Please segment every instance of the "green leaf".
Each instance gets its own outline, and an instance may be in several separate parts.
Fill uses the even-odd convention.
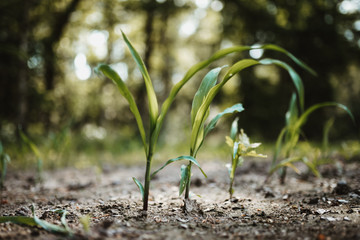
[[[222,112],[216,115],[210,122],[206,127],[205,130],[204,137],[214,128],[221,117],[228,114],[232,114],[236,112],[242,112],[244,109],[242,105],[243,104],[238,103],[226,109]]]
[[[207,177],[207,176],[196,159],[194,157],[190,156],[179,156],[179,157],[168,160],[164,165],[154,172],[152,173],[151,178],[153,177],[160,171],[168,165],[174,162],[180,161],[183,160],[187,160],[191,162],[197,166],[205,177]]]
[[[34,204],[32,207],[33,218],[37,225],[41,226],[44,230],[55,233],[66,234],[71,234],[71,232],[70,232],[65,228],[51,223],[41,220],[36,216],[35,211]]]
[[[234,121],[232,123],[230,133],[230,137],[234,142],[236,139],[236,137],[238,133],[238,123],[239,119],[237,116]]]
[[[146,67],[142,59],[136,50],[123,32],[122,31],[122,35],[133,57],[141,72],[144,79],[145,84],[147,92],[149,104],[150,116],[151,125],[151,129],[152,131],[155,127],[156,122],[159,114],[157,98],[154,90],[153,87],[151,79],[149,75]]]
[[[300,76],[299,76],[295,70],[286,63],[279,60],[271,59],[263,59],[259,61],[261,62],[259,63],[267,65],[272,64],[274,64],[288,71],[289,74],[294,84],[298,94],[299,98],[299,103],[301,111],[302,113],[304,110],[304,88],[303,83]]]
[[[307,109],[299,118],[296,124],[296,127],[299,128],[306,123],[307,119],[311,113],[320,108],[333,106],[338,107],[344,110],[345,110],[355,124],[355,119],[353,115],[349,109],[344,105],[339,103],[333,102],[326,102],[322,103],[316,104]]]
[[[204,78],[201,83],[198,90],[195,95],[193,99],[191,113],[191,119],[192,125],[194,121],[199,108],[201,105],[206,96],[212,87],[216,85],[217,79],[220,72],[222,68],[216,68],[212,70],[204,77]]]
[[[101,64],[96,67],[95,71],[97,72],[101,72],[107,77],[110,79],[117,85],[118,89],[122,96],[124,96],[127,101],[128,101],[130,109],[134,116],[136,120],[138,127],[142,140],[145,151],[147,151],[146,135],[141,116],[133,96],[119,75],[108,65],[104,64]]]
[[[24,216],[1,216],[0,219],[0,223],[4,223],[9,222],[20,225],[24,225],[32,227],[37,226],[37,224],[34,220],[33,218]]]
[[[190,172],[189,165],[188,166],[182,165],[181,168],[181,176],[179,190],[179,196],[183,193],[186,187],[189,177]]]
[[[252,47],[252,49],[256,49],[261,48],[259,49],[274,50],[283,53],[289,57],[297,64],[301,67],[306,70],[310,73],[315,76],[317,76],[317,73],[305,63],[283,48],[280,47],[276,45],[270,44],[266,44],[264,45],[256,46]]]
[[[0,156],[3,152],[3,146],[0,140]]]
[[[135,183],[138,187],[142,197],[143,202],[144,200],[144,188],[142,184],[139,180],[134,177],[132,178]]]

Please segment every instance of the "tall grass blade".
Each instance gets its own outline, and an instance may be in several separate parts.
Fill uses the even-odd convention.
[[[152,173],[151,177],[155,176],[156,174],[168,165],[174,162],[180,161],[182,160],[186,160],[191,162],[196,165],[205,177],[207,177],[207,176],[196,159],[194,157],[188,156],[179,156],[179,157],[172,159],[168,160],[164,165],[154,172]]]
[[[149,105],[150,116],[151,126],[151,132],[155,127],[155,125],[159,114],[157,97],[156,96],[151,79],[149,75],[146,67],[142,59],[138,53],[124,33],[122,31],[122,35],[131,53],[141,72],[144,79],[148,97]]]
[[[135,183],[138,187],[141,194],[143,201],[144,199],[144,188],[142,184],[139,180],[134,177],[132,178]]]
[[[124,96],[127,101],[128,101],[130,109],[134,116],[136,120],[139,131],[142,139],[143,145],[147,153],[148,146],[147,146],[145,129],[144,128],[142,119],[139,111],[133,96],[126,85],[118,74],[108,65],[104,64],[101,64],[96,67],[95,71],[98,72],[102,72],[103,74],[114,82],[118,88],[118,89],[122,96]]]

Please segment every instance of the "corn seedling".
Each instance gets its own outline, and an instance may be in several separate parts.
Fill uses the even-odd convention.
[[[281,169],[280,174],[280,183],[283,184],[285,183],[286,173],[287,167],[290,167],[299,173],[299,170],[295,167],[293,163],[301,161],[306,164],[309,169],[317,176],[320,176],[317,167],[310,161],[306,157],[296,156],[293,153],[295,148],[298,143],[301,133],[301,128],[307,121],[309,116],[316,110],[325,107],[329,107],[333,106],[338,107],[346,111],[353,121],[355,122],[354,118],[350,110],[345,106],[341,104],[334,102],[327,102],[316,104],[310,107],[305,111],[301,115],[297,106],[297,95],[294,93],[291,98],[290,105],[285,117],[286,121],[286,125],[281,131],[279,135],[276,143],[274,156],[271,168],[270,168],[267,180],[276,170]],[[280,155],[284,156],[283,160],[279,161],[279,157]]]
[[[242,128],[238,135],[238,117],[233,122],[231,127],[230,136],[226,136],[226,143],[230,146],[232,150],[231,155],[231,160],[232,158],[231,164],[227,164],[228,172],[229,170],[230,182],[229,191],[230,199],[232,198],[234,191],[233,187],[235,176],[236,169],[244,163],[244,157],[257,157],[266,158],[267,156],[262,154],[258,154],[255,149],[259,147],[262,143],[251,143],[249,138],[244,132]]]
[[[23,141],[30,149],[35,156],[37,160],[37,182],[40,183],[43,181],[43,160],[42,155],[40,151],[33,141],[20,129],[19,130],[19,131],[21,138]]]
[[[72,230],[68,227],[66,220],[66,214],[69,213],[65,210],[54,210],[54,212],[59,213],[61,216],[61,222],[62,226],[56,225],[45,221],[38,218],[35,213],[35,208],[33,204],[32,209],[32,211],[33,217],[21,216],[0,216],[0,223],[4,223],[9,222],[20,225],[23,225],[31,227],[39,227],[49,232],[66,235],[70,236],[74,235],[73,234]]]
[[[142,119],[134,98],[132,94],[122,79],[109,65],[101,64],[94,70],[103,74],[114,82],[117,86],[120,92],[128,102],[130,109],[134,116],[137,124],[143,145],[146,158],[145,181],[144,186],[138,179],[133,178],[141,193],[143,202],[143,210],[147,212],[148,206],[148,199],[151,177],[151,165],[160,132],[166,115],[177,94],[186,83],[199,71],[210,65],[211,63],[232,53],[247,51],[254,49],[274,50],[285,54],[302,67],[310,72],[314,73],[309,67],[284,49],[272,44],[252,46],[236,46],[218,51],[208,59],[194,65],[188,70],[183,79],[173,86],[167,98],[162,105],[160,112],[157,99],[150,76],[142,59],[138,53],[124,33],[122,33],[123,38],[143,76],[147,93],[149,108],[149,126],[148,135],[146,133]],[[191,138],[192,153],[194,154],[199,145],[197,145],[199,137],[202,133],[198,132],[203,128],[206,113],[212,100],[226,82],[238,72],[245,68],[259,64],[276,64],[288,70],[292,74],[298,75],[286,64],[277,60],[266,59],[259,61],[247,59],[238,62],[231,67],[225,76],[222,82],[212,87],[209,91],[208,97],[200,104],[199,111],[197,112],[193,126],[193,135]],[[187,158],[190,162],[195,164],[195,161],[191,158]],[[300,95],[301,91],[297,84],[295,83]]]
[[[189,165],[181,167],[180,194],[181,195],[185,188],[185,199],[189,199],[189,192],[191,180],[191,167],[193,163],[198,162],[195,160],[198,151],[202,145],[205,137],[215,126],[220,118],[225,115],[243,111],[244,110],[241,104],[236,104],[232,107],[228,108],[211,120],[209,124],[205,127],[205,123],[209,115],[210,105],[217,94],[226,83],[236,74],[243,70],[256,65],[261,64],[265,65],[270,64],[275,64],[287,70],[291,76],[299,95],[303,96],[303,88],[301,80],[297,73],[288,65],[286,63],[272,59],[265,59],[258,61],[251,59],[244,59],[239,61],[229,68],[221,80],[217,85],[217,80],[220,72],[223,67],[211,70],[204,78],[197,92],[194,96],[191,113],[191,119],[192,127],[190,149],[190,156],[183,156],[176,158],[177,162],[179,160],[189,160]],[[175,160],[175,159],[171,159],[163,167],[154,173],[156,173],[167,165]]]
[[[10,159],[9,155],[4,152],[4,149],[2,144],[0,141],[0,190],[2,190],[4,186],[5,179],[7,171],[7,166],[10,161]]]

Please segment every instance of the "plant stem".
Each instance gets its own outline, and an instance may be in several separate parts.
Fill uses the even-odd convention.
[[[150,184],[151,177],[150,173],[151,169],[152,155],[153,155],[152,150],[153,149],[149,148],[149,152],[147,156],[146,170],[145,175],[145,181],[144,192],[143,207],[143,211],[147,211],[148,209],[148,200]]]
[[[283,185],[285,184],[285,180],[287,171],[287,167],[286,166],[281,169],[280,178],[280,184]]]
[[[234,176],[235,176],[236,164],[235,166],[233,162],[232,169],[230,175],[230,185],[229,189],[230,199],[232,198],[233,190]]]
[[[190,184],[191,180],[191,171],[192,163],[190,160],[189,163],[187,167],[187,171],[189,172],[186,186],[185,191],[185,199],[189,199]]]

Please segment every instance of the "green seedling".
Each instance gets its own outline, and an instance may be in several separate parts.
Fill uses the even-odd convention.
[[[61,214],[61,220],[62,226],[60,226],[41,220],[37,217],[35,213],[35,208],[33,204],[32,209],[32,211],[33,217],[21,216],[1,216],[0,219],[0,223],[2,223],[11,222],[15,224],[28,226],[31,227],[39,227],[49,232],[66,235],[70,236],[74,235],[73,234],[72,230],[68,227],[66,220],[66,214],[69,213],[65,210],[54,210],[54,212]]]
[[[327,102],[316,104],[310,107],[305,111],[301,114],[297,106],[297,96],[294,92],[291,99],[289,108],[286,114],[286,125],[281,131],[278,137],[276,144],[274,156],[271,168],[270,168],[267,180],[276,170],[281,169],[280,174],[280,183],[284,184],[285,182],[287,166],[293,168],[296,172],[300,171],[295,167],[293,163],[301,161],[306,164],[309,169],[317,176],[320,176],[317,167],[310,161],[305,157],[293,155],[296,146],[302,133],[301,128],[307,121],[309,116],[316,110],[325,107],[331,107],[333,106],[338,107],[346,111],[353,121],[355,122],[354,118],[350,110],[345,106],[339,103],[333,102]],[[279,156],[284,156],[283,160],[279,160]]]
[[[255,49],[260,49],[277,51],[285,54],[302,67],[312,73],[315,73],[308,66],[284,49],[272,44],[252,46],[236,46],[224,49],[218,51],[208,59],[194,65],[188,70],[183,79],[173,86],[167,98],[162,105],[160,112],[156,94],[154,91],[153,84],[146,67],[142,59],[138,53],[124,33],[122,35],[144,79],[147,93],[149,108],[149,129],[147,135],[146,133],[142,119],[134,98],[132,94],[122,79],[109,65],[101,64],[95,69],[95,72],[102,73],[116,84],[120,92],[128,102],[130,109],[134,116],[137,124],[143,145],[146,158],[145,181],[144,186],[137,178],[132,178],[138,187],[142,196],[143,204],[143,210],[147,212],[148,206],[148,199],[151,177],[151,166],[159,135],[166,115],[177,94],[186,83],[199,71],[207,67],[213,62],[230,54]],[[196,146],[191,151],[195,151],[198,146],[195,142],[198,142],[199,134],[199,130],[202,129],[205,118],[206,112],[212,100],[226,82],[235,74],[245,68],[259,64],[276,64],[288,70],[292,74],[298,75],[286,64],[277,60],[266,59],[259,61],[248,59],[235,63],[229,70],[221,83],[211,88],[208,95],[210,97],[201,104],[193,126],[193,135],[191,138],[192,146]],[[187,159],[193,163],[196,161],[192,160],[191,156]],[[300,86],[296,85],[300,95]]]
[[[5,181],[6,174],[7,172],[7,166],[10,161],[10,159],[9,155],[4,152],[4,149],[2,144],[0,140],[0,189],[3,189]]]
[[[194,96],[191,113],[191,119],[192,127],[190,149],[190,156],[187,156],[188,158],[195,159],[198,151],[202,145],[206,136],[215,126],[220,118],[225,115],[243,111],[244,110],[241,104],[236,104],[219,114],[205,127],[205,123],[209,115],[210,109],[210,105],[214,98],[224,85],[236,74],[243,70],[253,66],[261,64],[266,65],[271,64],[275,64],[287,70],[291,76],[299,95],[303,95],[303,88],[301,79],[295,71],[287,64],[277,60],[271,59],[265,59],[258,61],[251,59],[244,59],[239,61],[229,68],[223,77],[221,81],[217,84],[219,74],[222,68],[216,68],[210,71],[204,78],[197,92]],[[191,180],[191,167],[194,162],[192,159],[187,166],[181,166],[180,195],[181,195],[185,187],[185,199],[189,199],[189,192]],[[177,160],[184,160],[180,156]],[[170,163],[167,162],[161,169]],[[169,161],[174,162],[173,159]]]
[[[232,159],[231,164],[227,165],[229,173],[230,179],[229,194],[231,199],[233,195],[234,191],[233,187],[235,176],[236,169],[244,163],[244,157],[257,157],[266,158],[267,156],[262,154],[258,154],[255,149],[259,147],[262,143],[251,143],[249,138],[244,132],[242,128],[238,135],[238,117],[233,122],[231,127],[230,136],[226,136],[226,143],[232,148],[231,159]]]
[[[35,156],[37,160],[37,174],[38,174],[37,178],[37,182],[41,183],[43,180],[43,160],[42,155],[40,151],[34,142],[20,129],[19,130],[19,131],[21,138],[23,141],[30,149]]]

